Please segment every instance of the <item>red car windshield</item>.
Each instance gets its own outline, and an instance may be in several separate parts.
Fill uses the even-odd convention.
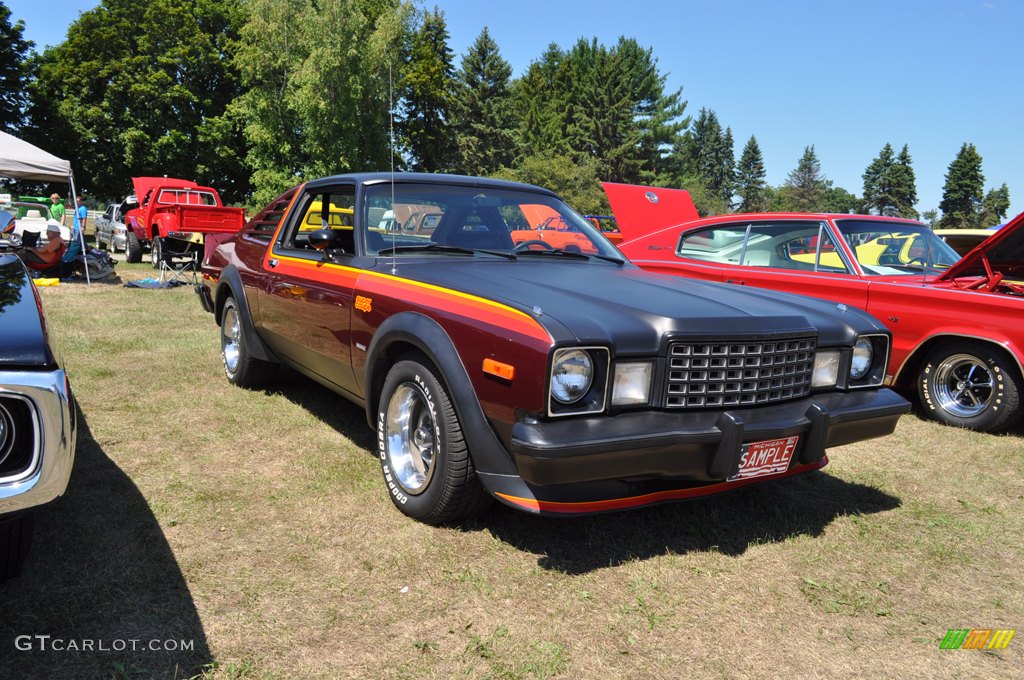
[[[913,223],[898,223],[882,221],[849,219],[836,221],[840,233],[850,246],[865,273],[873,275],[918,275],[925,271],[943,271],[961,258],[952,248],[925,226]]]

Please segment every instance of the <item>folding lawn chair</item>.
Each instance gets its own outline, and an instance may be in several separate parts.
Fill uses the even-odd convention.
[[[160,283],[172,284],[179,281],[183,286],[191,281],[191,285],[198,285],[199,256],[202,244],[191,241],[186,241],[170,238],[163,238],[160,245]]]

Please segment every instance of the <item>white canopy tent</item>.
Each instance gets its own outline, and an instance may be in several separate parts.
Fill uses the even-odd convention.
[[[0,177],[39,181],[67,182],[71,187],[72,211],[77,210],[77,194],[70,162],[59,158],[35,146],[4,132],[0,131]],[[84,239],[84,223],[78,233],[83,256],[86,251]],[[89,281],[88,267],[84,267],[88,285]]]

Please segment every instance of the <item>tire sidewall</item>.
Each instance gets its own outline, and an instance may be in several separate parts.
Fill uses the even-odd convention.
[[[237,385],[241,384],[239,376],[243,369],[246,358],[246,348],[244,342],[244,338],[245,334],[243,326],[239,335],[238,344],[239,357],[237,366],[234,373],[229,369],[225,353],[225,344],[224,340],[226,336],[224,325],[228,316],[228,311],[233,310],[234,315],[241,327],[244,322],[239,311],[237,302],[233,298],[229,297],[225,302],[221,317],[222,321],[220,332],[221,352],[222,365],[228,380],[232,383]]]
[[[376,425],[377,435],[378,457],[387,490],[392,501],[404,514],[422,519],[430,516],[440,505],[444,494],[449,460],[449,439],[446,424],[449,415],[441,410],[443,388],[430,370],[415,361],[405,360],[397,363],[387,375],[381,394]],[[408,384],[419,391],[430,410],[434,439],[437,444],[432,463],[433,467],[432,473],[425,489],[418,494],[411,494],[394,478],[387,455],[385,433],[387,413],[392,396],[399,387]]]
[[[948,425],[982,431],[997,428],[1010,417],[1004,413],[1008,407],[1006,403],[1009,377],[1004,369],[991,353],[974,346],[959,348],[941,348],[931,352],[928,356],[918,378],[918,390],[922,405],[928,415],[932,418]],[[936,395],[933,379],[940,364],[952,354],[963,354],[971,356],[987,367],[993,379],[993,393],[991,402],[986,409],[976,416],[967,418],[955,415],[942,408]]]

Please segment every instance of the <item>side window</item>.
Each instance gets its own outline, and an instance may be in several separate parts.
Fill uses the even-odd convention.
[[[321,229],[329,229],[335,233],[334,251],[355,254],[354,221],[354,211],[355,199],[354,186],[343,186],[304,195],[300,198],[295,211],[301,218],[289,224],[281,240],[282,247],[290,249],[315,251],[309,241],[309,234]]]
[[[739,264],[743,245],[747,228],[747,224],[719,226],[685,233],[681,237],[677,252],[678,256],[699,260],[720,263]]]
[[[814,271],[832,273],[850,273],[847,268],[828,230],[820,230],[805,226],[781,235],[774,247],[773,257],[771,266],[778,268],[796,271]]]

